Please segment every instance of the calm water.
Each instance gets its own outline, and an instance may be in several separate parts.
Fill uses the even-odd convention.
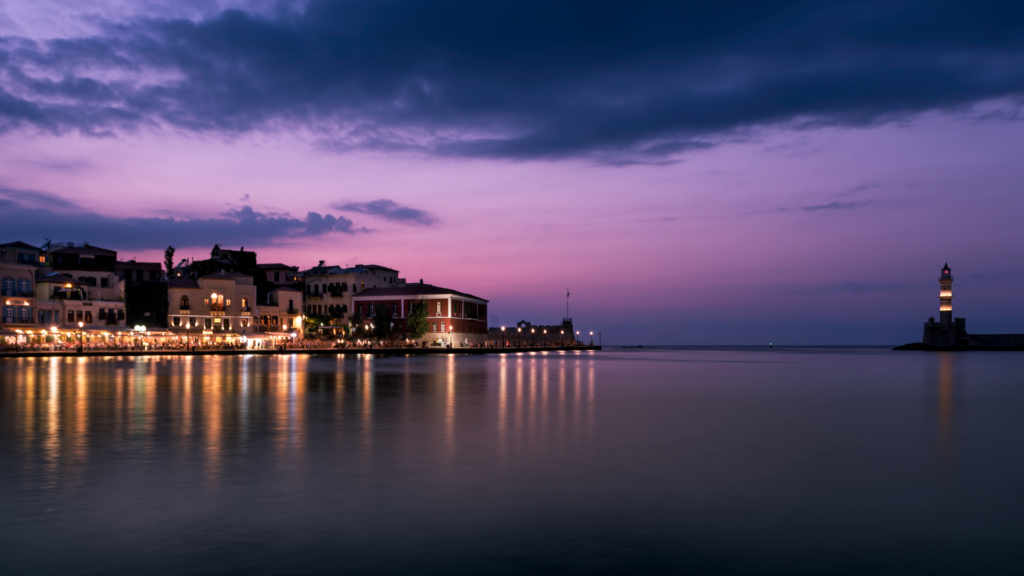
[[[490,357],[229,357],[0,360],[0,574],[25,574],[663,574],[1011,574],[1024,568],[1024,353],[903,354],[879,349],[662,349]]]

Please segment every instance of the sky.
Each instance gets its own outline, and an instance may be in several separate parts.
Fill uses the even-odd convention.
[[[898,344],[920,340],[922,323],[938,313],[938,272],[946,261],[954,271],[954,315],[966,317],[969,332],[1024,332],[1024,311],[1017,304],[1024,277],[1024,161],[1024,3],[897,0],[850,2],[501,2],[448,0],[232,1],[0,1],[0,241],[82,241],[117,250],[120,258],[160,261],[168,244],[182,257],[207,258],[213,245],[258,251],[259,261],[297,265],[374,263],[396,268],[406,277],[488,298],[495,324],[560,323],[570,289],[569,314],[584,333],[594,330],[607,344]]]

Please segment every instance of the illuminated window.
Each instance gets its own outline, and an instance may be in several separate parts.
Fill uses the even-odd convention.
[[[442,303],[438,302],[436,304],[436,316],[441,316],[441,304]]]

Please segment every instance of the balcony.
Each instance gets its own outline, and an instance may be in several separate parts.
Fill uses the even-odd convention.
[[[242,316],[251,316],[252,312],[252,308],[247,306],[245,307],[241,307],[240,311]]]
[[[286,312],[288,314],[300,314],[300,310],[299,312],[296,308],[290,307],[289,307]]]

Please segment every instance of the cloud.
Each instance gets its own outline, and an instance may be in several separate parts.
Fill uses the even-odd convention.
[[[802,207],[802,210],[808,211],[831,210],[851,210],[858,207],[870,204],[870,201],[843,202],[835,201],[828,204]]]
[[[541,159],[581,158],[612,164],[659,163],[763,127],[861,126],[901,119],[926,111],[960,109],[987,100],[1019,97],[1024,91],[1024,4],[991,0],[924,0],[723,2],[511,2],[380,0],[312,0],[268,9],[262,1],[247,10],[199,11],[185,19],[136,9],[128,20],[89,19],[91,35],[0,39],[0,131],[26,127],[56,134],[74,130],[94,137],[162,126],[227,135],[280,129],[312,132],[323,148],[476,158]]]
[[[94,213],[52,194],[0,189],[0,212],[4,213],[3,241],[21,240],[33,244],[41,244],[44,237],[59,240],[88,241],[92,244],[120,249],[146,249],[163,248],[170,244],[178,247],[211,245],[215,243],[228,244],[271,245],[282,239],[317,236],[336,232],[350,234],[370,232],[366,228],[356,227],[352,221],[344,217],[309,212],[305,218],[295,218],[285,214],[268,214],[255,211],[249,206],[226,211],[213,218],[138,217],[120,218]]]
[[[384,199],[367,202],[341,202],[330,205],[334,209],[371,215],[390,221],[406,224],[429,226],[436,224],[439,220],[430,213],[418,209],[402,206],[391,200]]]
[[[640,219],[637,221],[646,223],[661,222],[669,222],[677,220],[673,217],[663,217],[665,218],[644,219]]]

